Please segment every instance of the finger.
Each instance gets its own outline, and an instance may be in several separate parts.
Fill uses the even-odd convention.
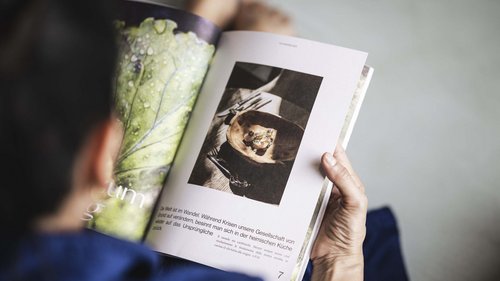
[[[339,197],[341,196],[340,192],[337,186],[335,185],[333,185],[332,190],[332,196],[333,194],[334,198]]]
[[[366,208],[367,200],[362,189],[358,186],[356,182],[346,167],[345,167],[330,154],[328,153],[324,153],[322,159],[322,167],[325,172],[327,176],[337,187],[339,191],[342,196],[342,200],[349,206],[354,207],[359,207]]]
[[[335,151],[333,155],[337,161],[341,163],[349,172],[353,178],[356,183],[357,186],[365,193],[365,189],[363,184],[356,172],[355,172],[349,159],[348,158],[346,153],[341,144],[337,144]]]

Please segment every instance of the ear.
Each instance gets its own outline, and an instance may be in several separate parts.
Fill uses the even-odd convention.
[[[98,127],[92,137],[94,137],[90,161],[90,176],[91,186],[94,186],[98,188],[104,188],[108,186],[113,177],[114,163],[118,154],[121,143],[122,135],[122,129],[118,120],[114,117],[104,122]]]

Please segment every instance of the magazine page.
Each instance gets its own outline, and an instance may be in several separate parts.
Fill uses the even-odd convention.
[[[102,232],[133,240],[140,240],[145,232],[156,201],[164,182],[184,131],[185,126],[215,50],[215,44],[220,32],[214,25],[203,19],[185,12],[156,5],[137,2],[124,2],[122,14],[116,24],[119,35],[118,41],[120,50],[115,81],[115,110],[123,128],[123,136],[121,148],[115,167],[114,180],[102,194],[96,194],[96,200],[83,215],[83,219],[89,222],[88,226]]]
[[[310,225],[316,221],[315,212],[324,199],[323,177],[318,170],[320,157],[324,151],[333,151],[341,130],[367,56],[361,52],[296,38],[252,32],[227,32],[222,35],[217,53],[207,77],[181,146],[162,194],[146,240],[155,250],[225,270],[234,270],[264,277],[268,280],[291,280],[299,277],[305,249],[310,239]]]

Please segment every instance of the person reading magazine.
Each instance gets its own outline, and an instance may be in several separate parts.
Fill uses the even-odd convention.
[[[0,125],[2,148],[0,155],[5,164],[2,170],[1,239],[0,280],[258,280],[241,274],[225,272],[195,264],[185,267],[160,268],[160,257],[145,246],[112,238],[85,228],[79,217],[93,199],[92,194],[105,188],[113,175],[113,163],[119,148],[121,134],[111,108],[112,78],[115,67],[117,51],[112,23],[113,8],[109,1],[85,1],[71,2],[59,0],[41,1],[2,1],[0,22],[2,41],[0,45]],[[343,149],[338,145],[334,153],[325,153],[321,159],[321,168],[336,187],[311,254],[313,269],[312,280],[363,280],[363,259],[362,244],[364,239],[367,202],[363,185],[353,169]]]

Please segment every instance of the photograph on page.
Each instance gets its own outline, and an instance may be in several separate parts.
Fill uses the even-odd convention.
[[[105,233],[132,240],[139,240],[143,237],[157,198],[165,182],[192,109],[214,53],[219,30],[212,24],[203,19],[185,12],[165,7],[133,2],[126,2],[122,13],[115,22],[119,52],[114,83],[114,107],[123,131],[120,151],[116,159],[113,180],[108,187],[86,211],[83,216],[89,227]]]
[[[272,66],[241,62],[236,62],[214,116],[189,179],[189,183],[233,194],[266,203],[279,205],[283,194],[313,106],[322,81],[322,77]]]

